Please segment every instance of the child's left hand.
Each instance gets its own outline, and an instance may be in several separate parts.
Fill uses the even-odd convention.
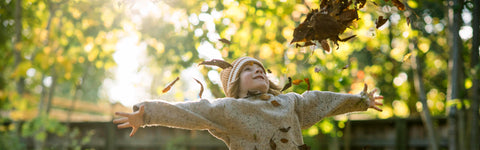
[[[362,94],[363,93],[364,95],[365,93],[369,100],[369,108],[372,108],[376,110],[381,112],[383,110],[378,107],[378,106],[382,106],[383,104],[382,102],[378,102],[375,100],[379,99],[383,99],[383,96],[379,95],[380,96],[374,96],[374,95],[377,90],[377,89],[372,90],[371,92],[367,92],[368,86],[367,88],[367,84],[365,84]]]

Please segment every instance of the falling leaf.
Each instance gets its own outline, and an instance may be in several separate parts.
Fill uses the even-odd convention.
[[[281,91],[282,91],[282,92],[291,87],[292,83],[292,81],[291,77],[288,77],[288,83],[283,87]]]
[[[377,29],[384,25],[388,20],[388,18],[383,18],[383,16],[379,16],[377,21],[376,22],[376,27]]]
[[[375,2],[371,2],[376,6],[377,6],[379,5]]]
[[[323,48],[325,51],[330,52],[330,47],[327,41],[326,40],[322,40],[321,43],[322,48]]]
[[[178,76],[175,80],[168,85],[167,84],[167,88],[166,86],[162,91],[162,93],[164,93],[168,92],[171,88],[179,79],[179,78]]]
[[[277,145],[276,144],[273,140],[273,138],[271,138],[269,143],[272,150],[276,150]]]
[[[413,53],[407,53],[404,57],[402,62],[404,62],[408,60],[412,54]]]
[[[296,79],[295,81],[294,79],[292,83],[295,85],[298,85],[302,82],[304,81],[300,79]]]
[[[217,66],[223,69],[225,69],[233,66],[229,63],[223,60],[217,59],[213,59],[209,61],[204,61],[198,64],[201,65],[210,65]]]
[[[232,44],[230,41],[224,38],[222,38],[218,40],[225,44],[229,45]]]
[[[307,91],[310,91],[310,86],[311,88],[309,78],[304,78],[304,80],[307,84]]]
[[[401,2],[398,0],[392,0],[393,5],[397,7],[400,11],[404,11],[405,9],[405,5]]]
[[[270,102],[272,103],[271,104],[276,107],[280,106],[281,105],[278,101],[274,100]]]
[[[291,127],[290,126],[286,128],[280,128],[279,130],[282,132],[288,132],[289,131]]]
[[[271,73],[273,72],[269,69],[267,69],[268,74],[269,73]]]
[[[305,20],[301,23],[294,29],[293,38],[290,43],[297,43],[296,46],[299,47],[303,47],[313,45],[317,42],[321,43],[325,51],[330,51],[329,45],[326,44],[326,40],[330,40],[338,46],[338,41],[343,42],[351,38],[343,40],[339,38],[339,35],[343,33],[346,29],[352,25],[354,21],[359,19],[357,11],[358,11],[357,4],[360,4],[360,8],[364,6],[367,0],[356,1],[352,8],[353,1],[351,0],[333,1],[335,0],[323,0],[320,4],[320,9],[312,9],[307,15]],[[298,44],[304,42],[306,44]]]
[[[283,143],[286,143],[290,140],[283,138],[279,140]]]
[[[406,20],[407,22],[407,26],[410,26],[410,21],[411,23],[410,17],[407,17]]]
[[[342,70],[347,69],[349,66],[349,64],[345,65],[343,68],[342,66]]]
[[[194,78],[195,81],[199,84],[200,84],[201,88],[199,95],[200,99],[202,98],[202,94],[204,90],[203,84],[198,80]]]

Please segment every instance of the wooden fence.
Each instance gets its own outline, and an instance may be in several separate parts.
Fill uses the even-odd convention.
[[[79,133],[73,140],[79,141],[88,136],[90,140],[82,145],[82,149],[112,150],[135,149],[140,149],[144,150],[151,149],[162,150],[160,149],[173,150],[223,150],[227,149],[224,143],[210,135],[207,131],[195,131],[176,129],[164,127],[150,127],[139,129],[134,137],[129,137],[130,129],[117,129],[115,125],[110,122],[87,122],[83,123],[71,123],[72,129],[78,129]],[[343,132],[343,136],[337,138],[333,138],[328,135],[320,135],[313,137],[321,149],[344,149],[348,150],[361,149],[391,149],[393,150],[428,149],[428,141],[426,131],[420,119],[388,119],[384,120],[351,120],[346,123],[344,128],[335,130]],[[445,118],[436,118],[435,120],[438,139],[441,148],[447,148],[447,127]],[[49,134],[45,146],[51,149],[63,149],[69,143],[73,142],[67,138]],[[33,149],[33,141],[30,137],[22,139],[26,144],[28,149]]]

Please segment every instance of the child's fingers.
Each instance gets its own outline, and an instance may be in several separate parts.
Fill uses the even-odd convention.
[[[114,125],[115,124],[124,123],[129,120],[128,119],[127,117],[121,117],[123,118],[120,118],[113,120]]]
[[[373,95],[377,90],[378,89],[373,89],[370,93]]]
[[[131,114],[130,113],[120,112],[115,112],[115,115],[126,117],[130,116]]]
[[[364,87],[363,92],[366,93],[367,93],[367,91],[368,87],[366,83],[364,83]]]
[[[375,102],[375,105],[382,106],[383,106],[383,103],[379,102]]]
[[[133,127],[131,132],[129,136],[131,137],[135,134],[138,129],[137,127]]]
[[[385,97],[381,96],[376,96],[375,99],[383,99]]]
[[[130,123],[128,122],[121,124],[116,127],[121,129],[122,128],[126,128],[131,127]]]
[[[378,111],[382,112],[383,110],[376,106],[371,107]]]

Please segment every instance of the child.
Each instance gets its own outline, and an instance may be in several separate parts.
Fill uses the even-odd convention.
[[[147,101],[135,105],[133,113],[116,112],[116,115],[124,116],[113,121],[120,128],[132,127],[131,137],[142,126],[163,126],[193,130],[208,130],[212,135],[221,140],[231,149],[246,149],[250,150],[257,149],[299,149],[307,147],[303,142],[301,129],[307,129],[323,118],[354,111],[365,111],[368,107],[383,111],[375,105],[383,105],[375,99],[383,99],[383,96],[374,96],[375,90],[367,94],[367,84],[362,92],[356,95],[319,91],[308,91],[300,95],[296,93],[280,94],[280,88],[267,79],[263,64],[256,59],[249,57],[243,57],[236,60],[231,64],[218,60],[212,61],[219,63],[222,68],[221,77],[223,88],[227,97],[218,99],[212,102],[204,99],[198,101],[174,103],[163,101]]]

